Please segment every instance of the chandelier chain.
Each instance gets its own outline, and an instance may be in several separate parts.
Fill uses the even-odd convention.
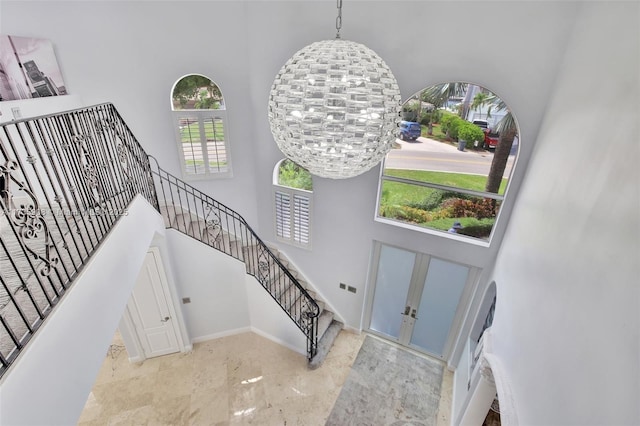
[[[340,32],[342,25],[342,0],[337,0],[337,4],[338,14],[336,18],[336,28],[337,32],[336,35],[336,39],[340,39]]]

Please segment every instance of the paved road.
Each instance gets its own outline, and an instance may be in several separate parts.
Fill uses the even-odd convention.
[[[397,141],[401,148],[392,150],[388,155],[385,164],[385,168],[393,168],[419,170],[445,171],[461,173],[488,175],[493,157],[493,151],[473,150],[458,151],[457,147],[423,137],[414,142]],[[508,177],[514,160],[513,155],[509,157],[505,173]]]

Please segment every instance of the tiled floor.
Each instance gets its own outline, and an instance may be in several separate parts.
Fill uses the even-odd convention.
[[[324,425],[365,336],[342,331],[324,363],[318,370],[308,370],[306,357],[253,333],[246,333],[195,344],[192,353],[171,355],[147,360],[141,364],[130,364],[118,335],[101,369],[80,419],[79,425],[220,425],[243,424],[268,425]],[[448,426],[451,401],[452,374],[445,371],[442,387],[443,391],[437,425]]]

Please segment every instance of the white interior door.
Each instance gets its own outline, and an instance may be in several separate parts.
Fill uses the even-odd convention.
[[[173,311],[170,304],[170,296],[166,279],[158,250],[150,250],[147,254],[127,307],[146,358],[150,358],[177,352],[179,351],[177,332]]]

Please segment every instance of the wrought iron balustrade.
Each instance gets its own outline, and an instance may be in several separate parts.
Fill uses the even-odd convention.
[[[1,124],[0,130],[0,376],[5,372],[70,286],[79,272],[121,216],[126,214],[128,205],[138,193],[157,206],[148,157],[111,103],[82,109]]]
[[[317,349],[318,317],[320,312],[319,306],[307,291],[280,261],[239,214],[159,167],[155,158],[150,157],[159,206],[167,227],[176,229],[192,237],[245,263],[246,272],[255,277],[307,337],[307,352],[310,360],[315,354]]]
[[[316,354],[319,306],[239,214],[160,168],[155,160],[151,161],[113,105],[102,104],[86,108],[0,124],[0,377],[4,374],[71,285],[78,274],[136,196],[141,193],[163,216],[167,226],[178,230],[245,263],[247,273],[254,276],[305,334],[309,360]]]

